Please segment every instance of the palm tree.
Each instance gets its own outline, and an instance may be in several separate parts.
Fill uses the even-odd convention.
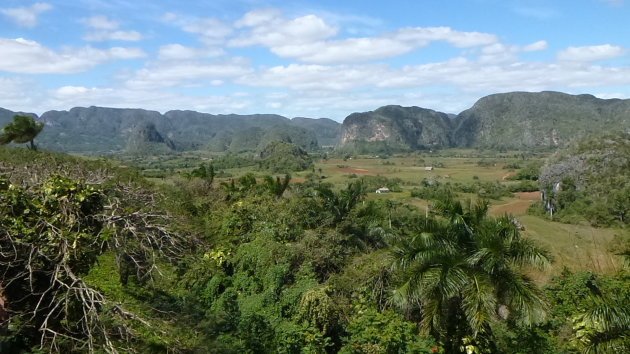
[[[399,272],[402,282],[394,294],[394,301],[407,311],[408,315],[419,319],[421,329],[435,337],[442,342],[447,352],[452,353],[491,349],[492,325],[498,321],[509,319],[515,323],[531,324],[544,319],[546,306],[540,290],[522,271],[523,267],[545,268],[550,262],[548,254],[521,236],[518,229],[507,215],[496,220],[487,216],[487,203],[480,202],[465,209],[459,201],[447,199],[436,203],[433,209],[439,217],[431,217],[418,225],[414,237],[399,240],[393,250],[394,266]]]
[[[18,143],[26,143],[30,142],[30,149],[35,150],[34,139],[42,130],[45,125],[41,122],[36,122],[31,116],[18,115],[13,116],[13,122],[8,124],[2,129],[2,133],[0,135],[0,144],[3,145],[13,142]]]
[[[595,305],[579,316],[575,320],[576,339],[582,348],[584,353],[616,353],[630,352],[630,313],[629,298],[621,296],[612,297],[599,295],[592,295]]]
[[[263,180],[265,185],[270,193],[274,195],[276,198],[280,198],[289,185],[291,178],[292,177],[287,173],[282,181],[278,176],[275,180],[270,176],[265,176]]]

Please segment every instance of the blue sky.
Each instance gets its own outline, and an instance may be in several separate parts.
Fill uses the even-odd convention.
[[[159,110],[188,109],[211,113],[275,113],[287,116],[328,117],[340,121],[352,112],[373,110],[385,104],[413,105],[456,114],[487,94],[503,92],[553,90],[576,94],[587,93],[604,98],[630,98],[630,5],[621,0],[477,0],[335,1],[215,0],[211,1],[81,0],[20,1],[4,0],[0,4],[0,107],[38,113],[53,109],[66,110],[76,106],[100,106]]]

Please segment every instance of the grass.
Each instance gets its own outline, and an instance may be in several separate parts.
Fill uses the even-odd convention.
[[[547,249],[554,256],[554,261],[547,276],[559,274],[565,266],[572,271],[584,271],[589,270],[602,273],[613,273],[621,269],[622,265],[619,258],[611,253],[610,246],[615,236],[625,231],[617,229],[594,228],[588,225],[579,225],[554,222],[530,215],[524,215],[518,218],[525,228],[524,236],[533,239],[541,246]]]

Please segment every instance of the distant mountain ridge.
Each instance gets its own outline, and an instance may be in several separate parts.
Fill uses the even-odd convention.
[[[299,117],[291,119],[276,114],[218,115],[189,111],[174,110],[164,113],[141,109],[125,109],[98,107],[76,107],[66,111],[47,111],[39,119],[47,125],[36,141],[41,147],[54,150],[98,155],[129,150],[137,150],[149,145],[161,151],[206,149],[212,151],[261,151],[270,141],[290,142],[309,152],[323,146],[335,146],[361,153],[376,151],[406,151],[424,149],[456,147],[502,149],[556,148],[564,146],[573,139],[587,134],[620,131],[630,132],[630,99],[600,99],[590,95],[573,95],[557,92],[545,91],[536,93],[526,92],[513,92],[490,95],[480,99],[469,109],[455,115],[418,107],[384,106],[373,111],[350,114],[341,124],[328,118],[315,119]],[[0,126],[7,125],[15,114],[26,114],[37,118],[33,113],[14,112],[0,108]]]
[[[594,133],[601,133],[609,131],[630,131],[630,100],[614,99],[600,99],[590,95],[571,95],[558,92],[545,91],[540,93],[515,92],[490,95],[479,99],[473,106],[454,117],[447,114],[417,107],[384,106],[372,112],[350,114],[343,122],[341,145],[362,143],[364,152],[369,149],[369,144],[374,144],[374,151],[381,151],[383,143],[397,150],[412,150],[437,147],[457,147],[503,149],[556,148],[564,146],[575,138]]]
[[[630,127],[630,100],[614,99],[600,99],[590,95],[571,95],[558,92],[545,91],[537,93],[518,92],[490,95],[478,100],[473,107],[460,113],[457,117],[458,125],[454,132],[454,140],[459,147],[502,148],[562,147],[575,138],[589,134],[610,131],[627,131]]]
[[[126,109],[99,107],[76,107],[66,111],[48,111],[38,118],[46,124],[44,131],[38,136],[37,143],[43,148],[60,151],[73,152],[97,155],[128,150],[137,151],[148,144],[154,147],[163,145],[160,150],[176,149],[182,151],[198,149],[207,149],[213,151],[261,151],[270,141],[280,141],[292,143],[307,151],[319,149],[319,138],[326,142],[337,141],[340,123],[327,119],[314,119],[298,118],[292,120],[279,115],[269,114],[239,115],[215,115],[191,111],[169,111],[164,114],[154,111],[139,109]],[[0,113],[0,124],[4,125],[10,122],[13,116],[20,113],[2,109]]]

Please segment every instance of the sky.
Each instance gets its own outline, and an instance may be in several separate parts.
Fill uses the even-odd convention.
[[[340,121],[353,112],[370,111],[384,105],[418,106],[454,114],[472,106],[480,97],[500,92],[553,90],[574,94],[589,93],[601,98],[630,98],[630,0],[393,0],[388,1],[350,0],[289,1],[263,0],[218,0],[196,1],[168,0],[60,0],[40,1],[4,0],[0,2],[0,108],[36,113],[90,106],[149,109],[164,112],[177,109],[219,114],[275,113],[289,117],[327,117]]]

